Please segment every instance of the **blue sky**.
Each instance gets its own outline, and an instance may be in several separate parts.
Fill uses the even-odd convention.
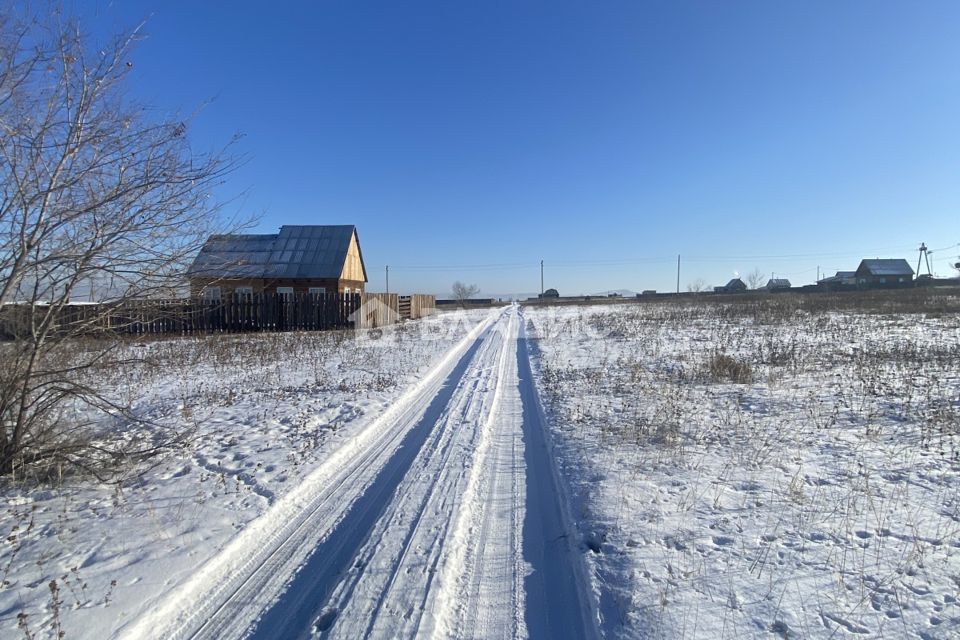
[[[391,290],[444,293],[455,279],[478,284],[485,293],[539,291],[539,260],[546,261],[547,285],[569,295],[623,288],[670,290],[676,287],[676,255],[681,254],[681,288],[700,277],[712,286],[755,269],[806,284],[821,270],[853,269],[861,257],[906,257],[914,266],[920,241],[935,249],[936,270],[947,276],[960,236],[960,2],[678,2],[358,2],[297,2],[93,1],[76,4],[88,29],[100,36],[148,20],[131,77],[131,94],[162,112],[201,110],[189,127],[197,149],[214,148],[239,131],[249,162],[232,176],[220,196],[246,195],[238,204],[248,213],[262,214],[257,230],[270,233],[283,224],[357,224],[373,290],[382,290],[384,265],[391,264]]]

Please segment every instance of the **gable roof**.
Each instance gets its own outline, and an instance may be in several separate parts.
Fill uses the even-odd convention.
[[[739,288],[746,289],[745,283],[739,278],[733,278],[726,284],[724,288],[729,290],[730,289],[737,289]]]
[[[778,279],[774,278],[769,280],[766,286],[768,288],[790,288],[792,283],[787,279]]]
[[[278,234],[232,234],[211,236],[202,248],[188,271],[188,277],[238,278],[263,278],[274,279],[293,278],[340,279],[355,230],[355,225],[283,225]],[[361,251],[360,260],[366,282],[366,272]]]
[[[913,270],[905,259],[863,259],[856,272],[858,274],[868,274],[876,276],[913,276]]]
[[[825,277],[818,281],[819,283],[832,284],[854,284],[855,280],[856,272],[852,271],[837,271],[835,276]]]

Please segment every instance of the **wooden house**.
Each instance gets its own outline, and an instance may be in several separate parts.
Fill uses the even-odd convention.
[[[857,286],[864,288],[885,288],[910,287],[913,283],[913,270],[905,259],[863,259],[855,272]]]
[[[745,292],[747,288],[746,284],[739,278],[732,278],[726,285],[714,287],[714,291],[718,293],[738,293]]]
[[[856,285],[856,273],[853,271],[837,271],[834,276],[826,277],[817,282],[818,287],[828,291],[840,291],[848,289],[853,289]]]
[[[257,293],[274,293],[282,295],[340,293],[363,293],[368,280],[356,229],[354,225],[283,225],[278,234],[236,234],[211,236],[202,248],[188,271],[191,295],[215,299],[231,295],[251,295]]]
[[[792,285],[788,279],[776,278],[771,278],[766,284],[765,288],[768,292],[783,291],[789,291]]]

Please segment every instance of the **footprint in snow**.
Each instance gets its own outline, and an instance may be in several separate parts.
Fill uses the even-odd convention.
[[[315,621],[313,626],[316,632],[323,632],[329,630],[332,626],[339,612],[339,610],[335,607],[332,607],[324,609]]]

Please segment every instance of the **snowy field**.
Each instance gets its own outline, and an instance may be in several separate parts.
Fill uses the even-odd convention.
[[[102,425],[109,432],[124,431],[132,446],[152,442],[160,432],[183,434],[182,443],[140,466],[125,469],[120,484],[100,484],[90,478],[64,478],[56,486],[39,489],[28,484],[4,484],[0,552],[0,637],[67,637],[106,638],[143,615],[220,550],[251,522],[295,487],[324,460],[350,440],[435,365],[438,359],[489,315],[488,310],[439,316],[357,336],[351,332],[226,335],[131,342],[125,348],[142,363],[128,369],[97,371],[95,383],[114,390],[118,398],[130,402],[150,426],[122,430],[123,425]]]
[[[119,484],[66,476],[50,487],[6,482],[0,528],[0,637],[240,637],[275,637],[278,629],[309,627],[326,636],[555,637],[558,625],[576,637],[581,613],[584,557],[603,636],[640,638],[893,637],[947,638],[960,636],[960,323],[957,313],[907,314],[799,310],[784,298],[767,303],[656,304],[490,310],[439,316],[379,332],[258,334],[134,341],[123,346],[138,364],[98,372],[91,381],[133,405],[143,425],[101,424],[105,434],[122,433],[133,449],[151,445],[160,435],[181,434],[178,443],[138,467],[124,467]],[[552,444],[545,443],[535,385],[543,402]],[[552,450],[565,484],[554,488]]]
[[[535,309],[526,310],[538,379],[564,475],[570,484],[600,606],[602,631],[609,637],[724,638],[777,637],[960,638],[960,323],[957,314],[804,313],[783,304],[739,308],[723,304],[689,306],[654,304]]]

